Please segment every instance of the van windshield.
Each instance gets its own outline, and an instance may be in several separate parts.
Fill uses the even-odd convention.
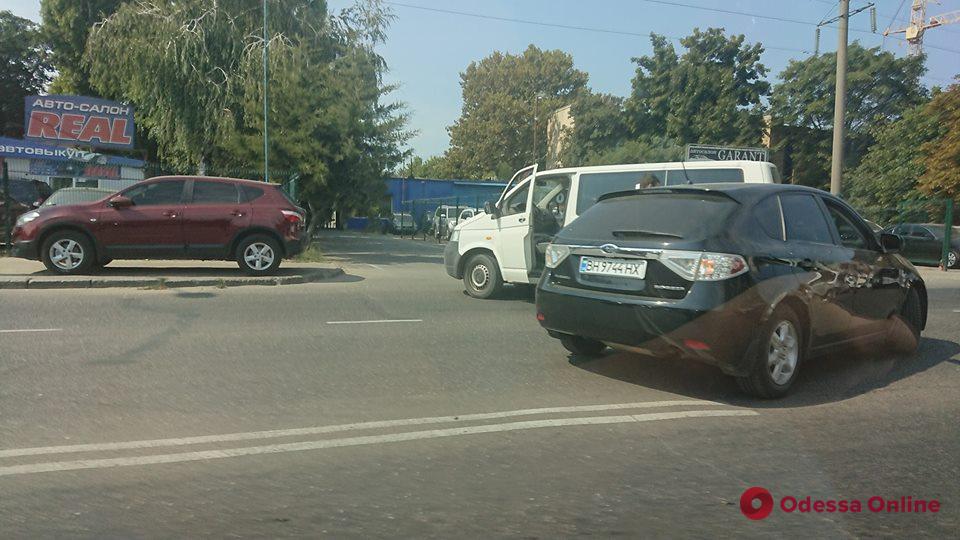
[[[556,238],[571,243],[590,243],[600,241],[659,240],[670,239],[701,240],[714,235],[724,227],[727,220],[740,204],[727,197],[714,193],[697,191],[689,193],[650,192],[611,198],[595,205],[565,228]]]

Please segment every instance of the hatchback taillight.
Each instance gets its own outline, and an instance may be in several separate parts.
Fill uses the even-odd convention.
[[[685,279],[691,281],[717,281],[732,278],[749,270],[744,258],[738,255],[704,252],[695,252],[664,250],[660,256],[660,262]]]

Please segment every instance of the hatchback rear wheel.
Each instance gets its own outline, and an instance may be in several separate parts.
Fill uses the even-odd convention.
[[[41,254],[42,261],[47,269],[53,272],[64,275],[88,274],[94,265],[95,254],[90,240],[83,234],[73,231],[62,231],[51,234],[43,243]]]
[[[758,340],[757,353],[749,374],[737,379],[740,387],[747,393],[760,398],[778,398],[786,395],[795,381],[805,353],[803,340],[804,328],[797,315],[788,306],[779,306],[763,327]]]
[[[252,235],[241,240],[236,251],[236,259],[239,266],[246,274],[254,276],[271,275],[276,271],[280,264],[281,258],[280,248],[275,240],[265,235]]]

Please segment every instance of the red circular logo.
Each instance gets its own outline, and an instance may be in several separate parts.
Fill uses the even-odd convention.
[[[754,486],[744,491],[740,499],[740,508],[742,513],[748,518],[752,520],[760,520],[765,518],[772,512],[774,504],[772,495],[767,489]]]

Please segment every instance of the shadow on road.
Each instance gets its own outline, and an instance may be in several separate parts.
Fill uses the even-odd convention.
[[[733,378],[723,375],[717,368],[693,361],[659,358],[610,350],[602,358],[590,359],[569,355],[571,365],[595,374],[653,389],[684,395],[694,398],[760,408],[786,408],[810,406],[845,400],[879,389],[927,370],[944,362],[957,363],[951,358],[960,353],[960,344],[946,340],[923,338],[915,355],[899,356],[879,353],[875,347],[872,351],[846,351],[808,360],[799,375],[791,394],[781,400],[756,400],[742,394]]]
[[[325,256],[332,261],[353,264],[367,264],[387,266],[397,264],[427,263],[442,265],[444,245],[438,244],[431,240],[412,240],[391,235],[367,233],[331,231],[320,231],[314,238],[314,242]]]

